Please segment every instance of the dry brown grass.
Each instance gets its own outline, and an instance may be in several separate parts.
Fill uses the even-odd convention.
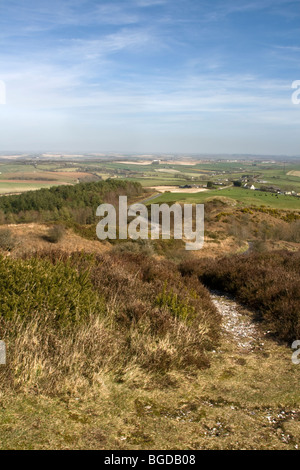
[[[17,258],[27,253],[34,253],[43,250],[52,249],[51,246],[47,238],[51,225],[30,223],[31,224],[13,224],[4,226],[11,231],[16,240],[12,256]],[[88,253],[100,254],[111,249],[110,243],[90,240],[85,239],[74,233],[72,229],[67,229],[64,234],[64,237],[56,243],[54,249],[59,249],[70,253],[76,251],[84,251]]]
[[[0,449],[97,449],[116,450],[153,449],[185,449],[189,450],[210,449],[249,449],[286,450],[300,448],[299,366],[291,364],[291,351],[268,340],[250,354],[242,354],[230,338],[222,338],[221,347],[210,353],[211,367],[191,376],[175,371],[155,382],[149,374],[135,366],[125,369],[121,380],[116,382],[108,372],[96,377],[97,386],[91,387],[82,378],[86,393],[81,394],[80,387],[68,393],[73,384],[62,378],[66,386],[65,393],[53,396],[46,395],[38,389],[15,393],[7,389],[0,392]],[[29,378],[34,379],[27,364]],[[36,361],[35,372],[39,368]]]

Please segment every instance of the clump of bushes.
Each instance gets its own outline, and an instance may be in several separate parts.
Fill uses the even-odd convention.
[[[47,313],[52,315],[52,319],[56,324],[61,323],[68,324],[81,321],[93,311],[101,311],[101,297],[94,289],[87,272],[77,270],[67,262],[57,261],[55,265],[49,260],[36,258],[26,259],[14,259],[1,257],[0,262],[0,287],[1,309],[0,317],[2,322],[9,320],[21,319],[26,323],[35,313],[40,315],[41,317]]]
[[[287,223],[280,225],[274,227],[271,234],[273,239],[276,240],[283,240],[296,243],[300,243],[300,220],[296,220],[286,224]]]
[[[154,254],[154,249],[153,245],[150,240],[137,239],[139,240],[132,241],[130,240],[126,242],[120,243],[115,244],[115,245],[112,250],[118,253],[133,253],[137,254],[138,253],[143,254],[147,256],[150,256]]]
[[[150,383],[154,386],[176,371],[176,374],[188,374],[209,366],[207,352],[215,347],[218,341],[220,328],[220,316],[212,302],[208,291],[198,281],[196,275],[189,279],[182,278],[175,264],[151,258],[142,253],[120,252],[115,251],[101,256],[81,253],[68,254],[57,249],[32,255],[27,254],[21,259],[0,258],[0,291],[1,301],[0,324],[0,338],[6,342],[9,362],[5,368],[0,369],[0,388],[32,391],[47,394],[86,394],[95,392],[94,387],[102,384],[106,377],[119,382],[129,381],[129,386],[145,386]]]
[[[12,233],[11,230],[7,229],[4,229],[0,230],[0,249],[4,250],[5,251],[12,251],[16,244],[16,242],[15,238]]]
[[[54,225],[49,231],[49,232],[45,238],[48,241],[51,243],[57,243],[63,239],[65,233],[65,229],[63,225]]]
[[[263,322],[266,328],[272,332],[274,336],[280,340],[290,342],[300,337],[300,252],[275,251],[263,253],[250,253],[246,255],[237,255],[216,260],[212,259],[192,260],[182,263],[179,269],[184,277],[197,275],[198,279],[211,288],[223,291],[234,295],[236,299],[247,305],[256,311],[256,319]]]

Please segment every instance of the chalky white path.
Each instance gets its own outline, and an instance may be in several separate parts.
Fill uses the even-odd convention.
[[[233,300],[228,297],[212,291],[212,301],[222,316],[223,320],[222,328],[224,334],[230,335],[240,348],[247,350],[251,350],[256,346],[261,339],[261,334],[251,319],[241,313],[242,307]],[[260,342],[259,345],[261,346],[264,344]]]

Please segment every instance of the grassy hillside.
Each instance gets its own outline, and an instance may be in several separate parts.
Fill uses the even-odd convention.
[[[234,338],[222,332],[220,315],[206,290],[193,274],[182,277],[173,263],[138,254],[112,252],[99,256],[76,253],[70,256],[63,252],[53,251],[17,259],[1,258],[0,263],[2,312],[0,319],[0,337],[6,341],[8,364],[0,367],[0,417],[1,449],[111,449],[296,449],[300,444],[299,409],[299,369],[292,364],[290,351],[257,332],[250,350],[244,350]],[[252,314],[242,310],[241,319]]]

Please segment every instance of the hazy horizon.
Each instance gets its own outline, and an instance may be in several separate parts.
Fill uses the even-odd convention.
[[[61,151],[55,151],[44,149],[40,150],[22,150],[0,151],[0,158],[27,157],[52,158],[64,157],[103,158],[145,158],[156,157],[180,159],[180,158],[203,159],[218,159],[222,160],[229,159],[244,160],[251,159],[256,160],[265,159],[281,161],[288,160],[300,160],[300,155],[260,154],[246,154],[240,153],[236,154],[224,153],[196,153],[181,152],[177,153],[155,152],[133,152],[111,151],[80,150],[74,151],[70,151],[62,149]]]

